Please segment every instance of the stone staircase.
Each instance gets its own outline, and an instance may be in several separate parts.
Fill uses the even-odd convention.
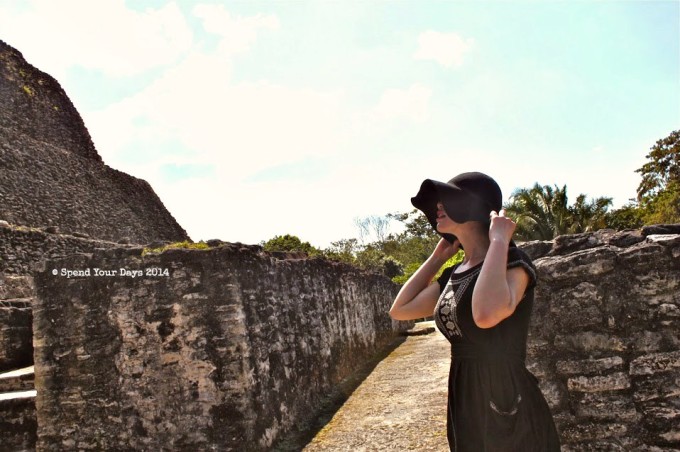
[[[31,276],[13,276],[0,274],[0,450],[14,452],[35,450],[37,426],[36,418],[33,357],[32,330],[32,318],[33,282]]]

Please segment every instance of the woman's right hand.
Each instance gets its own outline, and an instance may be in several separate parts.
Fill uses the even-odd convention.
[[[442,237],[433,251],[432,255],[438,259],[440,259],[444,262],[451,258],[457,253],[460,248],[460,243],[458,239],[451,243]]]

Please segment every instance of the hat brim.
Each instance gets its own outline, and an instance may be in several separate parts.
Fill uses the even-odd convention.
[[[427,218],[434,231],[452,244],[456,239],[454,234],[440,232],[437,228],[437,203],[441,202],[448,217],[458,223],[464,223],[470,221],[490,222],[491,207],[472,194],[451,182],[446,183],[430,179],[425,179],[422,184],[416,196],[411,198],[412,205],[423,212]],[[516,246],[512,239],[510,243],[511,248]]]
[[[436,180],[426,179],[422,184],[416,196],[411,198],[412,205],[423,212],[427,218],[434,231],[452,244],[457,238],[452,234],[439,232],[437,228],[437,203],[441,201],[448,216],[456,221],[457,216],[455,216],[456,206],[464,204],[464,192],[459,188]]]
[[[453,234],[439,232],[437,228],[437,203],[441,202],[448,217],[458,223],[464,223],[468,221],[489,221],[490,210],[486,204],[482,202],[475,196],[450,182],[446,183],[430,179],[426,179],[422,184],[417,195],[411,199],[412,205],[422,211],[435,231],[451,243],[456,239]]]

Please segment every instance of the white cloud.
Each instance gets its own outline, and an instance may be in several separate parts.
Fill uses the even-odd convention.
[[[177,5],[171,2],[158,9],[148,9],[142,12],[127,9],[124,0],[97,1],[85,0],[56,1],[50,0],[31,0],[26,10],[18,12],[8,7],[0,7],[0,29],[3,33],[3,39],[17,47],[32,64],[42,68],[49,68],[50,74],[60,79],[70,67],[79,67],[99,71],[109,76],[117,77],[134,75],[156,67],[171,64],[179,59],[191,46],[193,35]],[[51,42],[45,46],[45,39]]]
[[[225,55],[240,53],[247,51],[257,38],[258,30],[267,29],[275,30],[279,28],[279,21],[277,17],[273,15],[264,15],[260,14],[249,17],[234,17],[225,9],[223,5],[205,4],[199,4],[193,10],[193,14],[202,20],[204,30],[210,33],[218,35],[222,38],[219,47],[221,53]]]
[[[470,38],[465,39],[456,33],[446,33],[429,30],[419,34],[418,41],[419,46],[413,56],[417,60],[433,60],[445,67],[449,68],[453,66],[458,66],[462,65],[464,55],[469,52],[474,44],[474,40]]]
[[[231,64],[220,56],[194,53],[138,94],[112,105],[101,111],[88,113],[86,122],[104,159],[120,166],[127,166],[121,157],[127,148],[134,146],[147,154],[173,140],[190,151],[193,159],[203,162],[213,162],[220,174],[243,178],[256,171],[292,160],[332,153],[341,141],[337,128],[338,119],[343,117],[340,93],[290,88],[265,81],[234,83],[231,79]],[[158,159],[167,163],[168,156],[159,155]],[[183,159],[179,157],[173,157],[177,163]]]

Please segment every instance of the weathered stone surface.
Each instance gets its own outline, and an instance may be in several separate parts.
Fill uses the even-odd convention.
[[[622,231],[619,231],[613,234],[609,238],[608,243],[611,245],[623,248],[633,245],[640,242],[644,241],[645,237],[640,230],[626,230]]]
[[[32,316],[31,303],[29,299],[15,299],[11,300],[0,300],[0,372],[23,367],[30,366],[33,360],[32,333]]]
[[[554,282],[593,281],[614,269],[616,253],[608,247],[600,246],[600,247],[579,251],[563,256],[548,256],[540,259],[535,262],[538,272],[540,278],[550,282]]]
[[[13,276],[0,273],[0,300],[15,299],[21,298],[28,299],[33,296],[34,289],[32,283],[32,278],[25,276]]]
[[[0,373],[0,393],[34,390],[34,376],[33,365],[25,368],[19,369],[12,371]]]
[[[562,439],[568,442],[574,442],[591,441],[605,438],[618,437],[624,436],[628,432],[628,428],[625,424],[617,423],[596,423],[590,422],[580,424],[566,428],[562,433]]]
[[[667,405],[659,405],[655,404],[647,405],[643,405],[642,411],[643,413],[643,421],[645,425],[649,430],[658,431],[666,431],[670,425],[680,425],[680,408],[677,407],[670,404],[669,401],[665,401]],[[679,398],[675,403],[680,402]]]
[[[4,394],[0,399],[0,449],[4,451],[35,451],[37,423],[36,420],[35,397],[20,397],[7,399]]]
[[[619,352],[625,350],[625,343],[623,339],[619,337],[606,334],[589,331],[585,331],[570,335],[557,335],[555,338],[555,345],[564,350],[579,353],[585,353],[591,356],[601,354],[606,354],[611,355],[611,352]]]
[[[567,386],[570,391],[589,392],[596,392],[626,389],[630,387],[630,380],[628,375],[622,372],[617,372],[609,375],[600,375],[588,377],[584,376],[572,377],[567,380]]]
[[[603,231],[598,231],[594,233],[588,233],[570,234],[559,236],[554,239],[554,245],[551,254],[556,255],[562,255],[591,248],[602,246],[606,243],[603,239]]]
[[[670,234],[660,234],[656,235],[651,235],[647,236],[647,240],[656,243],[666,246],[671,246],[680,245],[680,235]]]
[[[601,327],[604,323],[604,314],[602,310],[602,306],[603,296],[600,292],[597,286],[589,282],[583,282],[573,287],[567,287],[563,289],[551,291],[550,297],[550,309],[555,319],[555,328],[560,332],[577,330],[587,327]]]
[[[543,241],[538,240],[532,241],[525,242],[519,245],[518,246],[533,260],[540,258],[545,256],[552,250],[554,243],[553,241]]]
[[[650,241],[646,241],[637,244],[625,249],[618,254],[618,260],[622,265],[635,271],[645,272],[652,268],[662,265],[667,267],[671,262],[670,256],[666,254],[666,249],[663,245]]]
[[[674,237],[624,231],[620,233],[605,232],[593,237],[583,235],[555,240],[562,247],[535,261],[539,276],[527,357],[531,368],[541,374],[541,387],[547,397],[560,401],[551,404],[558,429],[562,432],[563,450],[679,450],[680,442],[674,438],[677,423],[676,410],[680,405],[680,373],[677,362],[680,351],[680,336],[678,332],[678,308],[680,304],[680,248]],[[561,386],[567,394],[562,398],[555,396]],[[614,426],[615,434],[610,437],[607,429]]]
[[[107,166],[102,161],[79,114],[57,81],[26,62],[20,53],[0,40],[0,119],[0,191],[2,198],[0,205],[0,218],[15,225],[36,226],[55,226],[64,232],[85,233],[90,236],[114,241],[128,235],[134,243],[147,243],[155,239],[187,240],[188,236],[167,210],[147,182]]]
[[[208,250],[173,250],[143,257],[118,250],[99,250],[91,256],[81,254],[49,263],[45,268],[142,270],[141,276],[61,277],[47,271],[35,275],[37,291],[34,326],[39,416],[38,449],[59,451],[67,441],[84,448],[112,449],[263,450],[304,416],[308,416],[322,395],[395,337],[398,329],[407,327],[392,322],[386,314],[398,288],[384,277],[320,259],[277,259],[255,247],[226,245]],[[148,269],[161,269],[158,276],[147,275]]]
[[[639,414],[636,410],[635,405],[629,396],[622,392],[590,392],[584,393],[581,397],[578,392],[573,395],[574,399],[573,407],[574,406],[577,419],[598,420],[610,420],[618,422],[628,422],[638,420]]]
[[[629,347],[630,350],[638,352],[654,352],[659,350],[662,346],[663,336],[661,333],[652,331],[643,331],[635,333],[631,338],[631,341]]]
[[[635,385],[635,391],[633,395],[636,402],[645,402],[653,400],[666,400],[680,397],[680,372],[665,372],[637,377],[634,379]]]
[[[680,368],[680,351],[672,351],[674,352],[658,353],[641,356],[631,361],[630,366],[630,375],[649,375],[661,372],[676,371]]]
[[[671,234],[680,235],[680,224],[666,224],[662,225],[654,225],[644,226],[641,231],[644,236],[647,236],[655,234]]]
[[[624,360],[619,356],[614,356],[598,359],[575,360],[567,361],[557,361],[556,365],[557,371],[562,375],[570,376],[575,375],[585,375],[596,374],[611,370],[617,370],[622,368],[624,364]]]

